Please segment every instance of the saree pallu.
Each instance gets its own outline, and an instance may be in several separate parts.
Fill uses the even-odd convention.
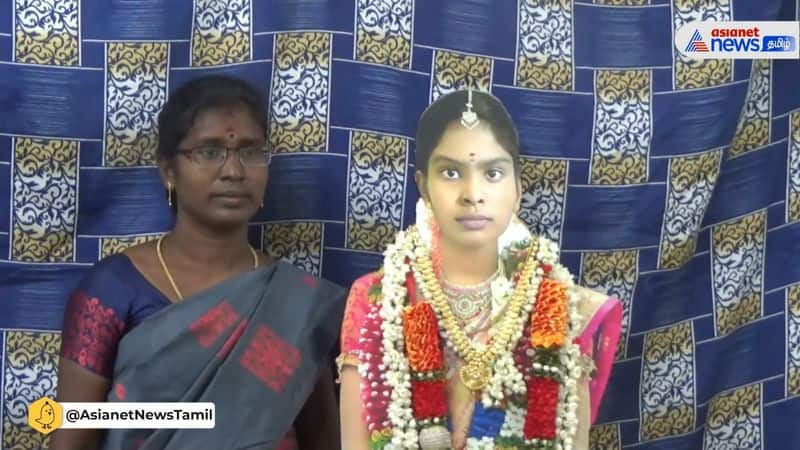
[[[120,340],[108,402],[215,402],[215,429],[107,430],[103,450],[194,450],[203,449],[226,450],[265,450],[277,447],[313,389],[323,366],[330,363],[340,325],[347,292],[335,284],[316,278],[282,261],[224,282],[181,303],[172,305],[152,315]]]

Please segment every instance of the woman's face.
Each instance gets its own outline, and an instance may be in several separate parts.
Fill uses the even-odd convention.
[[[162,166],[164,178],[171,183],[174,189],[173,195],[177,200],[179,215],[183,214],[212,227],[227,228],[243,226],[255,215],[263,201],[268,177],[268,169],[265,158],[258,164],[256,151],[265,151],[265,132],[244,107],[206,109],[197,115],[191,128],[179,145],[179,153],[170,165]],[[223,163],[224,148],[230,149]],[[242,160],[256,162],[243,165]]]
[[[482,126],[468,130],[456,124],[447,129],[438,145],[433,151],[429,160],[427,176],[417,171],[417,183],[423,196],[429,203],[433,214],[440,228],[442,244],[463,248],[473,248],[496,244],[498,238],[505,230],[519,205],[520,193],[512,157],[496,140],[490,129]]]

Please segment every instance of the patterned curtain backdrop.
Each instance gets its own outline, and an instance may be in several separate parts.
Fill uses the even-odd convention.
[[[689,60],[678,54],[671,41],[675,30],[690,20],[797,20],[798,0],[217,0],[124,2],[95,0],[0,0],[0,405],[2,449],[34,449],[48,442],[26,425],[26,405],[43,395],[54,395],[62,313],[68,293],[94,261],[155,237],[170,227],[170,217],[154,165],[156,115],[170,92],[188,79],[213,72],[241,75],[269,93],[269,139],[276,149],[265,210],[252,222],[252,243],[343,285],[378,266],[381,252],[394,233],[414,221],[413,140],[417,118],[430,101],[451,90],[468,86],[493,92],[506,104],[519,126],[523,148],[523,220],[536,231],[562,243],[564,261],[583,284],[616,295],[625,303],[624,334],[599,420],[592,433],[592,449],[799,449],[800,441],[800,197],[800,65],[797,61]]]

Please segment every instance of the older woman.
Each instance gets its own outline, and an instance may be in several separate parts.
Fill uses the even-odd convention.
[[[71,297],[65,314],[57,400],[68,402],[126,401],[161,402],[207,401],[216,403],[216,429],[208,430],[61,430],[54,433],[50,449],[215,449],[330,448],[328,443],[338,441],[335,399],[328,357],[335,343],[345,292],[340,288],[269,257],[248,245],[247,224],[263,204],[271,153],[265,139],[267,128],[264,98],[243,80],[213,75],[190,81],[175,91],[159,116],[158,166],[175,218],[174,228],[157,240],[106,258],[92,268]]]

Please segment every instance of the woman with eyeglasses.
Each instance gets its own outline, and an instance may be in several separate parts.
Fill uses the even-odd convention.
[[[158,167],[175,219],[173,229],[155,241],[139,245],[98,262],[84,277],[68,302],[63,327],[57,401],[72,402],[215,402],[215,429],[59,430],[53,434],[50,449],[296,449],[330,448],[339,441],[336,403],[330,367],[346,293],[341,287],[315,277],[252,248],[248,242],[248,222],[263,205],[271,153],[266,141],[267,127],[264,97],[244,81],[225,76],[208,76],[188,82],[174,92],[159,115]]]

